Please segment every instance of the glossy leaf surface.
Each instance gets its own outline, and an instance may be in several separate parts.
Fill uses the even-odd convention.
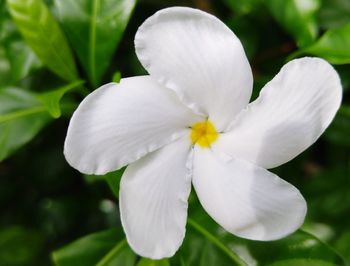
[[[42,105],[35,95],[29,92],[15,88],[8,88],[0,90],[0,161],[2,161],[16,150],[34,138],[35,136],[51,119],[46,110],[45,106]]]
[[[2,9],[2,12],[0,12],[0,86],[13,85],[20,80],[27,76],[31,71],[37,69],[42,65],[31,49],[27,46],[19,33],[16,28],[8,13],[7,9],[4,8],[6,3],[0,1],[0,9]]]
[[[97,0],[56,0],[55,4],[57,8],[60,19],[71,43],[76,52],[81,63],[88,75],[93,86],[98,86],[104,73],[108,67],[117,46],[120,41],[136,2],[136,0],[107,0],[103,1]]]
[[[65,93],[79,86],[84,82],[82,81],[77,81],[52,91],[46,92],[38,96],[38,99],[46,106],[47,110],[51,115],[53,118],[57,118],[61,116],[61,111],[60,102]]]
[[[33,0],[29,1],[23,0],[7,0],[8,7],[12,17],[27,43],[33,50],[40,60],[52,71],[65,80],[74,81],[77,77],[77,72],[72,54],[65,37],[59,25],[52,15],[47,7],[42,0]]]
[[[350,12],[350,1],[346,0],[323,0],[322,3],[318,18],[319,18],[319,23],[321,27],[329,29],[330,28],[335,28],[340,27],[349,22]]]
[[[95,265],[100,266],[133,266],[136,260],[136,256],[127,245],[121,230],[112,229],[85,236],[54,252],[53,257],[55,264],[61,266],[91,266]]]
[[[322,262],[318,265],[344,265],[343,259],[329,246],[310,234],[300,230],[289,236],[280,240],[264,242],[265,241],[252,241],[236,237],[224,230],[219,226],[203,211],[198,210],[193,214],[189,215],[193,217],[189,221],[184,243],[176,256],[176,260],[187,262],[183,265],[239,265],[234,257],[239,256],[239,260],[241,260],[248,265],[283,265],[283,261],[288,265],[294,261],[302,264],[299,265],[307,265],[308,262],[313,263]],[[313,266],[318,264],[309,264]]]
[[[145,258],[142,258],[137,264],[137,266],[170,266],[169,260],[167,259],[157,260],[153,260]]]
[[[265,0],[266,4],[274,17],[281,26],[294,37],[299,47],[303,47],[311,43],[316,37],[318,31],[316,21],[316,14],[319,8],[320,4],[320,0],[305,0],[301,1],[289,0],[282,1],[278,0]]]
[[[346,64],[350,63],[350,23],[338,28],[332,29],[325,32],[314,44],[309,47],[305,48],[302,52],[310,53],[310,54],[321,57],[327,60],[333,64]]]

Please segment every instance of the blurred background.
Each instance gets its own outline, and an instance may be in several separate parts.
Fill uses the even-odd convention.
[[[76,239],[95,232],[112,228],[118,232],[102,246],[97,247],[101,259],[122,237],[118,209],[117,191],[122,170],[105,176],[85,176],[70,167],[63,157],[63,145],[70,116],[78,104],[88,93],[102,84],[125,77],[146,74],[134,53],[133,38],[138,27],[148,17],[158,10],[170,6],[191,6],[214,14],[233,30],[242,42],[253,70],[254,78],[254,99],[267,81],[277,74],[282,65],[293,58],[305,55],[321,56],[332,63],[340,75],[344,89],[343,104],[331,126],[315,145],[290,162],[272,171],[300,189],[308,203],[309,210],[303,230],[315,236],[337,255],[330,255],[321,248],[308,249],[306,244],[297,240],[305,236],[298,235],[289,242],[256,247],[233,237],[229,239],[232,248],[252,265],[268,265],[269,261],[260,254],[267,249],[266,256],[308,256],[332,257],[330,264],[280,264],[285,265],[342,265],[350,263],[350,65],[350,0],[211,0],[174,1],[160,0],[93,0],[89,1],[59,0],[54,1],[20,0],[0,1],[0,265],[53,265],[52,251],[59,250],[53,257],[58,265],[133,265],[141,260],[130,251],[123,253],[122,264],[112,263],[98,264],[98,258],[84,258],[93,248],[81,242],[73,250],[61,248]],[[199,239],[195,232],[189,230],[179,257],[160,265],[232,265],[214,243]],[[193,219],[210,229],[215,227],[201,209],[195,195],[191,195],[190,211]],[[225,242],[229,237],[217,228],[210,232]],[[96,36],[89,35],[91,23],[96,23]],[[97,2],[101,8],[93,18],[93,7]],[[343,255],[344,261],[333,262],[333,256]],[[64,58],[67,66],[64,70],[58,58]],[[91,50],[91,43],[95,40],[95,50]],[[113,15],[112,22],[106,21],[109,15]],[[149,263],[145,260],[142,265],[159,265]]]

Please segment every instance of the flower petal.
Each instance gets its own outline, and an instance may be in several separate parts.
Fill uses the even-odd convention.
[[[230,132],[221,135],[217,142],[213,144],[213,149],[219,149],[231,156],[247,160],[265,168],[270,168],[278,166],[292,159],[314,143],[328,126],[334,117],[341,103],[342,88],[338,75],[331,65],[321,58],[303,58],[294,60],[285,65],[277,75],[262,90],[258,99],[249,105],[247,109],[243,110],[234,121],[230,128]]]
[[[193,166],[193,184],[201,204],[211,217],[226,230],[238,236],[254,240],[273,240],[281,238],[293,232],[300,227],[304,220],[306,212],[306,202],[298,190],[293,186],[272,173],[264,169],[242,160],[237,159],[225,158],[225,160],[208,149],[195,148]]]
[[[115,170],[140,158],[147,153],[155,150],[186,134],[191,124],[201,119],[179,101],[176,95],[172,92],[163,88],[149,76],[136,77],[123,79],[119,84],[112,83],[102,86],[87,97],[80,105],[73,115],[67,133],[64,153],[68,162],[75,168],[84,173],[91,174],[102,174]]]
[[[135,39],[136,52],[139,59],[148,72],[160,82],[177,93],[182,101],[197,112],[209,116],[219,130],[225,129],[235,114],[248,104],[251,94],[253,80],[251,70],[243,48],[240,41],[230,29],[217,18],[207,13],[194,9],[183,7],[174,7],[161,10],[146,20],[137,32]]]
[[[170,257],[177,251],[183,240],[185,233],[185,228],[187,217],[187,201],[191,187],[191,178],[192,156],[189,139],[185,137],[171,144],[168,145],[130,165],[126,170],[122,178],[120,190],[120,208],[122,224],[127,237],[128,242],[135,252],[142,256],[154,259],[159,259],[165,257]]]

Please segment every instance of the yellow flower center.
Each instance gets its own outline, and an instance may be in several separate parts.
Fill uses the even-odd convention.
[[[208,120],[202,122],[198,122],[192,125],[191,129],[191,133],[190,136],[192,144],[197,144],[202,147],[206,148],[210,147],[211,144],[216,141],[219,135],[214,125]]]

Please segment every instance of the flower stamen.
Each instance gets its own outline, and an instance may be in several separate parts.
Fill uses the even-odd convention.
[[[212,123],[208,120],[202,122],[198,122],[192,125],[191,129],[191,133],[190,136],[192,144],[197,144],[203,148],[209,148],[212,143],[216,141],[219,135],[213,123]]]

